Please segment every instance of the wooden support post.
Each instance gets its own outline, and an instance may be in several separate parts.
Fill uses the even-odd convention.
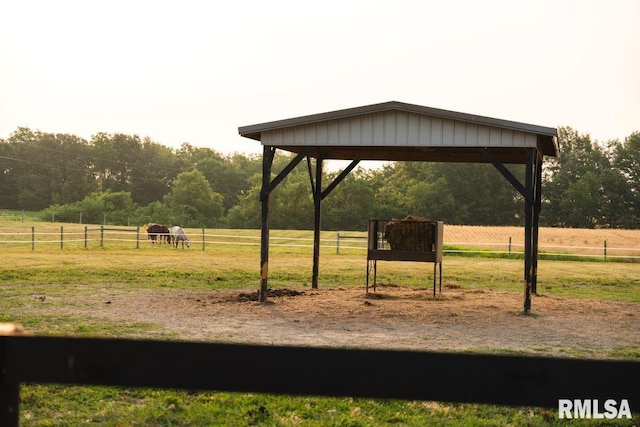
[[[525,200],[525,227],[524,250],[524,273],[525,289],[524,312],[529,314],[531,307],[532,273],[532,241],[533,213],[533,201],[534,197],[533,180],[533,172],[534,148],[527,148],[526,156]]]
[[[314,245],[312,279],[312,288],[317,290],[318,286],[319,264],[320,240],[321,222],[322,181],[323,157],[320,152],[316,160],[315,181],[313,190],[314,204]]]
[[[437,278],[436,274],[437,270],[437,262],[434,262],[433,265],[433,296],[435,299],[436,295],[436,282]]]
[[[525,168],[526,172],[526,181],[524,187],[518,180],[493,154],[487,147],[481,147],[480,152],[491,162],[525,199],[524,217],[525,215],[524,268],[525,296],[524,309],[525,313],[529,313],[531,306],[531,291],[535,292],[537,287],[538,229],[541,202],[542,156],[535,148],[527,148]]]
[[[532,227],[533,227],[532,234],[532,275],[531,279],[532,287],[532,293],[537,295],[537,271],[538,263],[539,241],[539,218],[541,207],[542,170],[543,160],[541,155],[536,155],[536,161],[534,191],[533,220]]]
[[[259,302],[266,302],[268,286],[268,269],[269,247],[269,197],[271,189],[270,185],[271,169],[276,149],[269,146],[264,146],[263,151],[263,164],[262,179],[261,202],[262,206],[261,213],[261,246],[260,283]]]

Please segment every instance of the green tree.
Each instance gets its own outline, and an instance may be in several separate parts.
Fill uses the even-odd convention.
[[[374,192],[374,202],[372,219],[386,219],[401,218],[405,216],[407,211],[404,205],[405,200],[406,186],[402,185],[398,185],[400,180],[396,178],[396,169],[398,164],[394,163],[389,163],[384,165],[381,169],[371,171],[369,177],[369,181]]]
[[[131,223],[142,227],[145,224],[152,223],[171,224],[173,221],[173,216],[169,207],[164,203],[160,201],[154,201],[144,206],[139,207],[133,212]]]
[[[609,196],[618,198],[619,214],[621,226],[632,229],[640,227],[640,132],[634,132],[626,138],[623,144],[615,143],[613,147],[613,163],[614,167],[613,171],[618,171],[622,179],[627,185],[623,187],[620,183],[616,193]]]
[[[304,164],[300,163],[271,194],[270,199],[271,208],[270,213],[270,223],[272,228],[277,229],[313,229],[314,208],[313,199],[308,173]]]
[[[416,216],[436,220],[445,219],[449,222],[454,222],[456,219],[455,213],[459,214],[464,212],[464,208],[457,206],[454,197],[451,193],[448,183],[444,177],[440,177],[431,181],[423,181],[413,180],[407,188],[405,201],[406,211]]]
[[[164,198],[164,201],[171,211],[172,215],[172,225],[180,225],[188,227],[209,227],[218,226],[220,220],[224,213],[223,198],[219,193],[214,192],[203,174],[196,170],[180,173],[173,182],[171,190]]]
[[[237,204],[240,196],[246,193],[250,187],[249,179],[255,174],[261,172],[262,162],[261,158],[256,156],[247,156],[236,153],[228,157],[208,148],[196,148],[187,143],[183,143],[177,154],[182,163],[185,170],[195,169],[203,173],[213,190],[223,196],[225,213]]]
[[[238,197],[238,203],[231,208],[227,213],[226,218],[226,223],[228,227],[242,229],[259,229],[261,226],[261,204],[260,197],[262,180],[260,174],[256,174],[249,180],[250,184],[249,189],[242,195]]]
[[[517,224],[523,207],[521,197],[511,185],[492,165],[486,164],[407,162],[400,162],[385,166],[383,171],[372,179],[376,193],[376,214],[381,219],[411,215],[444,221],[451,224],[498,224],[502,225]],[[516,166],[507,166],[516,177],[521,178],[523,174],[523,167]]]
[[[633,157],[633,149],[629,150],[615,141],[605,145],[592,142],[589,135],[582,135],[568,127],[560,127],[558,134],[558,142],[561,154],[559,158],[549,159],[543,181],[543,208],[541,212],[541,224],[550,226],[595,228],[594,227],[626,227],[634,225],[633,172],[625,168],[624,164],[633,167],[633,160],[627,161]]]
[[[2,150],[4,154],[3,162],[4,169],[3,182],[6,186],[0,196],[4,207],[35,210],[43,208],[53,203],[66,203],[79,200],[95,188],[88,172],[90,161],[88,154],[89,147],[87,141],[72,135],[34,132],[27,128],[18,128],[3,145]]]
[[[66,222],[80,222],[90,224],[98,224],[129,225],[131,216],[134,212],[137,206],[132,201],[130,193],[124,192],[95,192],[87,196],[82,200],[77,202],[60,205],[61,204],[54,204],[43,210],[42,217],[45,220],[52,220]]]
[[[160,201],[170,190],[170,184],[182,170],[181,162],[172,149],[166,147],[154,142],[148,138],[144,138],[140,146],[139,156],[134,159],[131,163],[130,179],[129,186],[132,198],[137,203],[143,205],[147,204],[153,201]]]
[[[108,191],[100,194],[100,200],[106,215],[107,223],[123,225],[130,225],[131,215],[135,212],[136,206],[129,192],[114,192]]]
[[[99,185],[100,190],[105,191],[109,190],[114,191],[130,191],[131,175],[133,169],[133,165],[141,158],[141,143],[140,138],[136,135],[131,136],[123,134],[109,134],[101,132],[94,135],[91,140],[93,147],[93,155],[94,173]]]
[[[625,228],[629,229],[636,228],[640,225],[640,221],[636,213],[637,199],[636,194],[632,186],[632,182],[626,179],[620,169],[614,168],[610,168],[602,171],[600,178],[601,183],[599,211],[601,216],[599,226],[609,228]]]
[[[306,162],[300,162],[288,175],[270,194],[270,203],[269,217],[270,227],[276,229],[309,229],[313,227],[313,218],[314,212],[313,199]],[[244,194],[239,196],[237,205],[230,209],[227,215],[227,225],[234,228],[259,228],[261,223],[261,211],[262,207],[260,197],[262,186],[262,172],[256,173],[248,180],[250,187]],[[290,154],[279,153],[275,158],[272,168],[272,179],[291,162],[294,156]]]
[[[367,226],[367,220],[372,219],[374,203],[374,191],[368,179],[369,178],[366,172],[357,168],[341,182],[324,200],[323,205],[322,223],[324,229],[335,230],[364,230]],[[336,174],[329,174],[327,181],[332,181]]]
[[[444,190],[449,192],[455,201],[455,207],[450,207],[449,214],[450,218],[447,222],[455,224],[492,225],[518,225],[524,209],[524,205],[522,197],[506,178],[491,164],[445,163],[437,163],[436,176],[444,178],[447,184]],[[524,183],[524,167],[517,165],[505,165],[520,182]],[[439,194],[446,202],[446,193]]]
[[[599,205],[600,183],[598,178],[595,173],[590,171],[586,173],[577,181],[570,183],[560,202],[560,206],[561,210],[564,214],[564,223],[571,227],[580,228],[593,228],[597,224],[599,219],[597,214]]]

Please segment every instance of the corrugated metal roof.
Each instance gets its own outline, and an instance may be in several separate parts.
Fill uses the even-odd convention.
[[[552,128],[392,101],[382,103],[240,127],[238,131],[242,136],[261,141],[263,145],[273,146],[298,153],[305,146],[313,147],[312,156],[321,155],[325,158],[345,159],[406,160],[483,162],[487,159],[473,148],[486,147],[496,152],[499,159],[507,163],[524,163],[525,148],[537,148],[543,155],[555,156],[559,155],[556,140],[557,130]]]

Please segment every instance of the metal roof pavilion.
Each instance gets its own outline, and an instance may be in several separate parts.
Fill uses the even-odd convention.
[[[314,264],[312,276],[312,287],[316,288],[318,281],[320,214],[321,202],[348,174],[362,160],[492,163],[525,198],[525,312],[529,312],[531,304],[530,295],[536,292],[537,280],[538,226],[541,197],[542,164],[545,156],[558,156],[557,130],[552,128],[392,101],[382,103],[240,127],[238,131],[241,136],[260,141],[263,146],[263,180],[261,196],[262,207],[261,302],[266,300],[268,273],[268,224],[269,194],[303,158],[307,158],[315,208],[314,235]],[[322,184],[322,164],[325,159],[353,160],[324,190]],[[271,180],[271,167],[277,148],[298,154],[275,178]],[[522,184],[503,164],[525,164],[526,178]],[[315,182],[310,159],[315,158]]]

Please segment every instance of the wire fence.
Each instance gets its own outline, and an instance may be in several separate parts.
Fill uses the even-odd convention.
[[[79,226],[61,226],[57,230],[50,226],[39,231],[34,225],[29,229],[9,230],[0,228],[0,247],[22,246],[29,247],[33,250],[41,247],[78,248],[100,247],[139,248],[144,244],[165,245],[167,242],[158,238],[154,241],[149,239],[149,234],[141,227],[122,227],[98,225],[88,225],[83,227]],[[204,250],[213,245],[255,246],[259,248],[261,239],[257,230],[229,230],[219,231],[203,229],[186,229],[190,247]],[[270,235],[270,246],[288,248],[313,248],[313,238],[291,237]],[[329,244],[324,244],[324,248],[335,248]],[[335,241],[323,239],[326,243]]]
[[[0,229],[0,247],[23,246],[35,250],[40,247],[79,248],[102,247],[139,248],[144,244],[152,244],[146,231],[141,227],[121,227],[98,225],[87,225],[83,226],[60,226],[58,230],[50,226],[38,229],[34,226],[29,229]],[[539,257],[547,259],[556,259],[585,258],[602,261],[615,260],[640,261],[640,248],[626,247],[611,247],[605,239],[600,246],[576,246],[539,243]],[[205,250],[213,245],[260,246],[260,237],[258,230],[208,230],[204,228],[186,230],[191,248]],[[445,242],[444,253],[463,255],[478,255],[508,257],[519,257],[524,255],[524,245],[509,238],[505,243],[466,242]],[[367,238],[364,232],[339,233],[323,232],[320,243],[322,249],[334,251],[338,254],[355,251],[367,251]],[[313,238],[309,232],[309,237],[279,235],[278,231],[274,230],[270,233],[270,247],[298,249],[313,249]]]

